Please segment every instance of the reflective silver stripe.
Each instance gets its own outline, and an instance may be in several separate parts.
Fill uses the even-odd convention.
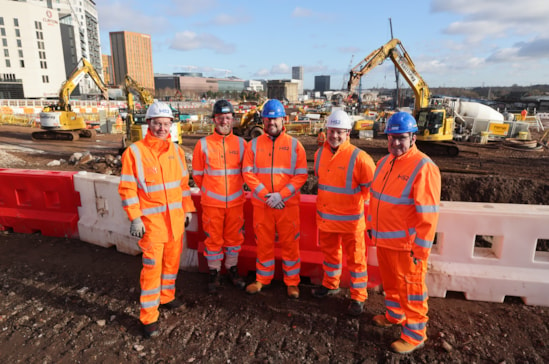
[[[335,193],[350,195],[353,195],[360,192],[361,188],[358,186],[353,189],[349,189],[346,187],[335,187],[327,185],[322,184],[318,184],[318,190],[320,190]]]
[[[123,174],[121,176],[121,181],[126,182],[131,182],[135,183],[137,182],[134,176],[133,175],[129,175]]]
[[[359,214],[351,215],[337,215],[325,213],[321,212],[317,210],[317,212],[321,218],[328,220],[337,221],[353,221],[358,220],[361,218],[363,218],[364,214],[363,212]]]
[[[295,174],[296,167],[297,161],[297,155],[296,151],[297,147],[297,139],[293,138],[292,139],[291,161],[291,173],[288,174]]]
[[[416,212],[421,213],[435,213],[439,211],[439,206],[437,205],[416,205]]]
[[[158,287],[153,289],[147,290],[143,290],[140,295],[142,296],[146,296],[150,295],[159,294],[160,292],[160,288]]]
[[[193,170],[193,174],[197,176],[201,176],[204,175],[204,171],[202,170]]]
[[[203,191],[205,191],[207,196],[223,202],[229,202],[243,195],[243,191],[241,190],[231,195],[227,196],[222,195],[215,193],[211,191],[206,191],[203,187]]]
[[[334,264],[324,261],[323,260],[323,264],[328,267],[334,269],[340,269],[342,266],[342,264]]]
[[[149,308],[159,306],[160,302],[160,300],[159,298],[153,301],[145,302],[141,302],[141,308]]]
[[[418,239],[417,235],[414,241],[415,244],[423,248],[431,249],[433,242],[431,241],[429,241],[419,238]]]
[[[168,208],[169,210],[182,209],[182,203],[180,202],[173,202],[168,205]]]
[[[154,192],[163,191],[165,187],[164,188],[164,184],[158,184],[154,185],[149,185],[148,187],[149,191],[147,192]]]
[[[413,205],[415,201],[411,198],[405,197],[395,197],[386,195],[382,195],[378,192],[372,190],[371,192],[373,197],[374,197],[381,201],[393,204],[409,205]]]
[[[253,167],[243,167],[242,172],[245,173],[249,172],[253,172]]]
[[[176,154],[179,161],[180,167],[182,172],[182,176],[184,177],[188,175],[188,171],[186,167],[185,169],[183,162],[179,153],[179,146],[177,143],[173,143],[175,150],[175,154]]]
[[[374,173],[374,177],[373,179],[374,181],[380,172],[383,166],[388,159],[389,157],[389,155],[388,155],[384,157],[379,161],[379,165],[376,169]]]
[[[176,181],[170,182],[164,184],[166,190],[176,188],[180,188],[181,184],[181,180]]]
[[[243,160],[245,145],[244,147],[244,139],[238,137],[239,143],[240,154],[239,159],[241,164]]]
[[[166,285],[162,285],[162,290],[168,290],[175,289],[175,284],[170,284]]]
[[[239,169],[226,169],[216,170],[209,168],[208,167],[205,171],[205,172],[207,175],[216,176],[235,175],[237,175],[241,174],[241,170]]]
[[[294,173],[294,169],[282,168],[276,168],[272,167],[274,168],[254,168],[254,173],[261,174],[265,174],[278,173],[283,174],[281,173],[293,175]]]
[[[165,205],[161,206],[160,206],[152,208],[143,209],[142,211],[145,216],[154,214],[158,213],[162,213],[167,211],[167,209]]]
[[[145,191],[145,193],[149,193],[148,187],[147,186],[145,182],[144,170],[140,151],[136,144],[132,144],[130,147],[134,154],[135,159],[136,161],[137,175],[137,181],[138,187]]]
[[[423,166],[424,165],[430,161],[430,160],[426,158],[422,158],[416,165],[406,184],[406,185],[402,192],[401,196],[409,196],[411,192],[413,185],[414,182],[417,175]]]
[[[161,278],[167,280],[172,280],[177,278],[177,274],[163,274],[162,273]]]
[[[317,159],[314,167],[315,175],[318,176],[319,165],[321,157],[324,147],[320,147],[317,154]]]
[[[183,190],[182,192],[182,196],[185,197],[191,196],[192,194],[190,190]]]
[[[122,200],[122,205],[126,207],[134,204],[139,204],[139,198],[137,197],[133,197],[128,199]]]
[[[302,174],[308,174],[308,170],[303,168],[299,168],[295,169],[294,173],[295,175]]]

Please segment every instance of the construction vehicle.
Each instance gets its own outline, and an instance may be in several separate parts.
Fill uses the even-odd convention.
[[[104,98],[108,101],[108,89],[99,75],[91,63],[84,58],[82,58],[78,66],[72,73],[70,77],[63,83],[59,92],[59,96],[58,103],[50,105],[44,108],[40,114],[40,127],[46,131],[32,132],[32,140],[77,140],[81,137],[91,138],[95,138],[97,132],[93,129],[88,129],[83,117],[79,116],[72,110],[69,102],[71,94],[85,75],[89,75],[102,92]]]
[[[236,117],[233,126],[233,133],[238,136],[240,136],[247,140],[250,140],[263,134],[264,134],[262,118],[261,117],[261,112],[263,108],[264,102],[258,106],[258,103],[243,113],[241,117]]]
[[[147,132],[148,126],[146,119],[146,110],[154,101],[154,99],[150,92],[130,76],[126,74],[124,88],[126,94],[127,104],[127,114],[125,119],[126,131],[123,140],[122,151],[131,144],[139,140],[143,139]],[[174,121],[171,128],[170,133],[173,141],[181,144],[181,130],[179,120],[179,112],[172,107],[172,111],[174,114]],[[136,93],[141,105],[141,109],[136,109],[136,105],[134,99],[134,93]]]
[[[452,111],[446,108],[442,105],[431,105],[430,100],[431,94],[428,86],[423,79],[417,72],[414,64],[399,39],[394,38],[378,49],[372,52],[350,71],[350,78],[348,84],[349,97],[352,97],[354,90],[360,82],[361,77],[365,75],[377,66],[381,64],[388,58],[392,61],[399,72],[405,79],[414,92],[415,100],[413,114],[418,124],[417,140],[419,144],[434,146],[438,149],[443,148],[449,155],[456,156],[460,153],[457,144],[453,141],[454,131],[454,116],[450,115]]]

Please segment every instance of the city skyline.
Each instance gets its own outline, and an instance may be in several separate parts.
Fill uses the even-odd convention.
[[[293,66],[304,66],[304,89],[312,89],[316,75],[330,75],[332,89],[341,88],[348,71],[370,53],[391,39],[390,17],[395,38],[399,38],[414,62],[419,73],[431,87],[456,87],[528,85],[545,82],[549,77],[549,29],[545,24],[549,11],[549,3],[531,0],[518,3],[510,0],[481,0],[473,3],[462,0],[421,0],[417,2],[393,1],[371,3],[353,2],[344,6],[323,0],[312,3],[282,2],[276,5],[241,0],[232,2],[230,8],[217,0],[205,0],[201,2],[181,1],[168,1],[152,5],[148,2],[123,0],[114,1],[98,0],[97,5],[103,53],[109,54],[108,33],[112,31],[134,31],[152,35],[154,73],[200,72],[209,77],[235,76],[244,79],[291,79]],[[395,86],[394,67],[388,60],[363,78],[363,88]]]

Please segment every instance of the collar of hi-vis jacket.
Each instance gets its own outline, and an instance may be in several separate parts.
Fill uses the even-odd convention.
[[[280,137],[284,134],[285,134],[286,130],[284,126],[283,125],[282,132],[281,130],[280,134],[275,137],[272,136],[267,133],[264,134],[268,136],[267,137],[273,141],[273,142],[277,140],[276,139]]]
[[[230,133],[226,135],[219,134],[214,128],[214,133],[210,135],[213,137],[213,138],[220,141],[233,135],[232,131],[228,132]]]
[[[396,157],[394,155],[390,154],[390,156],[389,160],[392,161],[405,161],[415,156],[419,151],[417,148],[418,147],[414,144],[413,144],[408,151],[404,154],[400,156]]]
[[[167,138],[165,139],[161,139],[154,136],[150,130],[151,129],[147,129],[147,135],[145,136],[144,143],[150,148],[154,151],[159,152],[166,152],[169,148],[171,143],[171,134],[168,134]]]

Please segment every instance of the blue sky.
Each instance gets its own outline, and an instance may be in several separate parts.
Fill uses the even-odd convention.
[[[110,54],[109,32],[122,30],[150,34],[152,38],[154,73],[201,72],[206,76],[216,77],[235,76],[244,79],[270,79],[291,78],[291,66],[304,66],[304,88],[313,88],[315,75],[331,75],[331,89],[341,89],[344,75],[370,53],[391,39],[389,21],[391,17],[394,38],[399,38],[416,66],[417,70],[430,87],[456,87],[528,85],[549,82],[549,0],[430,0],[340,1],[308,0],[297,1],[193,0],[96,0],[103,53]],[[388,59],[362,79],[362,88],[395,86],[394,68]]]

